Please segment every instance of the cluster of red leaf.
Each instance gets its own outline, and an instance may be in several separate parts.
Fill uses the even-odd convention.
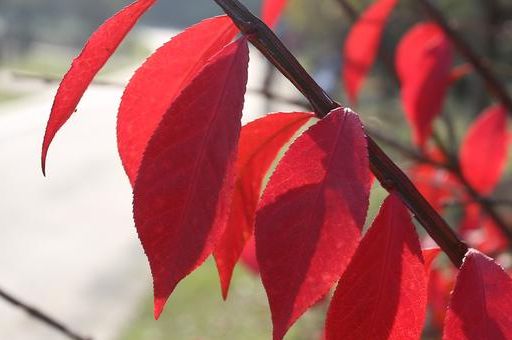
[[[408,31],[399,43],[396,53],[396,72],[401,84],[401,96],[406,116],[412,128],[414,140],[422,148],[431,134],[433,121],[441,111],[447,89],[451,82],[451,68],[453,60],[453,47],[440,28],[434,23],[427,22],[418,24]],[[378,0],[364,12],[351,30],[345,44],[343,54],[344,65],[343,70],[343,78],[350,100],[355,103],[362,84],[377,56],[383,31],[391,13],[398,2],[394,0]]]
[[[423,149],[432,132],[432,124],[441,111],[447,90],[457,78],[468,72],[467,64],[452,69],[453,57],[453,47],[443,32],[435,23],[419,23],[407,32],[398,45],[396,56],[396,71],[401,84],[401,95],[406,117],[411,126],[415,143]],[[502,106],[493,106],[484,111],[470,128],[462,143],[460,152],[458,156],[461,178],[455,177],[450,171],[435,165],[416,165],[410,169],[410,173],[421,192],[435,208],[441,211],[445,203],[452,201],[466,202],[471,200],[464,191],[464,181],[481,195],[488,195],[493,191],[503,174],[508,153],[508,140],[506,118],[507,112]],[[379,0],[368,8],[353,27],[345,44],[343,76],[345,85],[351,101],[355,102],[362,83],[376,58],[383,30],[388,18],[397,1]],[[482,250],[494,252],[505,246],[506,242],[491,220],[482,215],[477,204],[469,204],[466,210],[465,217],[461,224],[461,229],[463,233],[482,228],[496,247],[481,247],[481,243],[490,241],[480,238],[480,243],[472,244]],[[428,154],[430,158],[440,163],[446,162],[437,150]]]
[[[454,51],[450,41],[435,23],[426,22],[415,25],[403,37],[397,46],[395,67],[400,84],[402,102],[406,118],[412,129],[414,142],[431,162],[414,164],[408,171],[420,191],[436,210],[442,212],[448,203],[457,203],[463,207],[463,213],[459,225],[459,231],[470,245],[484,252],[497,254],[507,249],[509,242],[494,222],[468,192],[468,187],[484,198],[495,189],[503,174],[508,153],[507,112],[502,106],[497,105],[487,108],[470,127],[461,144],[459,154],[455,156],[457,164],[450,164],[441,150],[427,148],[427,142],[431,135],[433,122],[441,112],[447,91],[456,80],[472,70],[465,64],[452,68]],[[397,2],[393,0],[378,0],[369,6],[352,28],[344,46],[343,80],[350,100],[355,103],[362,84],[377,56],[383,31],[390,15]],[[433,323],[442,329],[445,312],[455,280],[456,271],[445,268],[436,267],[431,271],[429,300],[433,313]],[[470,299],[468,295],[457,293],[457,287],[466,287],[460,273],[451,304],[456,304],[456,299]],[[445,338],[466,338],[459,332],[445,331]],[[445,325],[455,324],[453,313],[449,314]],[[474,338],[484,338],[482,331],[475,331]],[[494,338],[490,330],[486,338]],[[481,266],[486,261],[477,261]],[[469,325],[466,334],[471,334]]]
[[[256,256],[245,255],[259,271],[268,296],[274,328],[274,339],[281,339],[300,316],[337,286],[328,311],[325,334],[326,339],[415,339],[421,336],[427,305],[427,274],[437,251],[422,251],[419,239],[407,210],[396,194],[390,193],[369,231],[361,239],[368,206],[371,183],[366,139],[359,116],[348,109],[337,108],[321,121],[308,112],[272,113],[242,127],[241,122],[249,57],[247,41],[243,36],[232,42],[238,31],[229,18],[222,16],[206,20],[184,31],[159,49],[137,70],[126,89],[118,113],[118,137],[119,153],[134,191],[133,209],[136,228],[150,264],[154,283],[155,317],[159,316],[177,284],[211,255],[215,257],[222,285],[223,296],[227,297],[232,272],[247,245],[255,248]],[[459,273],[445,320],[445,338],[504,338],[512,336],[511,312],[506,300],[512,292],[512,281],[499,265],[476,250],[470,250]],[[122,10],[102,25],[93,35],[62,81],[55,99],[43,144],[42,163],[44,168],[46,153],[54,135],[71,115],[88,85],[138,19],[156,1],[140,0]],[[429,88],[439,96],[429,107],[438,110],[445,89],[432,89],[438,80],[429,78],[431,70],[440,67],[449,71],[445,59],[451,56],[448,43],[434,26],[427,24],[413,30],[400,49],[408,50],[423,65],[421,74],[412,75],[411,66],[400,62],[400,75],[408,82],[403,91],[411,122],[429,122],[435,114],[424,117],[419,94]],[[368,38],[375,51],[382,24],[396,2],[383,0],[376,3],[355,27],[354,31],[369,31]],[[356,97],[362,76],[372,63],[367,59],[360,64],[356,61],[361,52],[349,53],[356,68],[346,76],[354,87],[352,97]],[[480,121],[491,134],[496,134],[502,110],[494,109]],[[286,1],[266,1],[266,22],[275,23]],[[496,183],[479,172],[467,177],[483,190],[490,190]],[[416,130],[418,141],[424,141],[430,128],[423,125]],[[377,21],[379,27],[365,27],[367,18]],[[415,47],[417,34],[429,45]],[[471,131],[468,136],[470,146],[475,138]],[[504,162],[496,155],[496,162]]]

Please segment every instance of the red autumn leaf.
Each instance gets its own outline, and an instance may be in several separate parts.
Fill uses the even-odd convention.
[[[489,194],[494,188],[499,181],[505,167],[508,149],[507,132],[507,124],[506,110],[500,106],[493,106],[480,115],[479,117],[470,128],[463,142],[460,153],[460,162],[462,171],[467,181],[477,190],[483,194]]]
[[[264,0],[262,7],[262,19],[268,26],[273,27],[276,25],[281,15],[287,4],[287,0]]]
[[[472,230],[478,229],[481,224],[482,213],[480,207],[478,203],[469,203],[464,208],[464,215],[459,224],[459,228],[462,233]]]
[[[445,320],[443,339],[512,339],[512,302],[512,280],[504,270],[494,260],[471,248],[467,254],[458,275]]]
[[[409,175],[411,179],[420,192],[435,209],[440,213],[443,209],[445,204],[461,195],[462,187],[452,174],[445,169],[426,164],[422,164],[414,166],[408,170]]]
[[[247,242],[245,247],[240,257],[241,262],[253,273],[257,275],[259,275],[260,272],[259,267],[256,256],[256,251],[255,238],[251,237]]]
[[[366,139],[358,116],[350,110],[341,108],[332,111],[328,116],[311,127],[294,142],[280,162],[266,187],[257,212],[255,229],[257,256],[262,278],[267,294],[272,314],[274,340],[282,339],[289,327],[310,307],[323,297],[341,276],[358,245],[367,210],[370,185],[370,178]]]
[[[343,52],[343,62],[344,60],[343,75],[344,83],[350,100],[354,105],[357,101],[358,94],[366,76],[376,59],[383,30],[388,18],[396,4],[398,0],[377,0],[374,4],[369,7],[360,17],[351,29],[350,33],[346,39]]]
[[[155,318],[159,316],[167,299],[179,281],[200,265],[212,252],[226,225],[234,182],[234,168],[244,94],[247,80],[248,48],[246,38],[227,46],[213,58],[183,91],[166,113],[150,141],[143,157],[134,189],[134,217],[140,239],[150,263],[154,283],[155,305]]]
[[[238,148],[238,155],[236,167],[236,182],[228,222],[224,233],[216,247],[214,254],[220,277],[223,297],[227,297],[230,282],[233,270],[248,239],[252,237],[257,204],[259,200],[265,176],[279,152],[298,130],[303,125],[315,115],[309,113],[275,113],[256,120],[243,127],[241,133]]]
[[[466,205],[464,217],[460,223],[460,231],[462,235],[471,247],[475,248],[484,253],[492,253],[505,250],[508,246],[508,241],[506,237],[502,232],[495,224],[493,220],[482,211],[480,205],[476,203]]]
[[[442,330],[448,304],[449,304],[450,294],[455,282],[456,270],[452,268],[446,268],[442,270],[437,268],[432,268],[430,274],[428,285],[428,305],[431,312],[433,326],[440,331]]]
[[[484,221],[482,226],[483,234],[483,241],[479,244],[477,249],[483,252],[490,253],[505,251],[509,246],[509,240],[497,226],[491,218],[487,217]]]
[[[422,255],[424,260],[425,268],[428,274],[430,271],[433,263],[437,257],[441,252],[441,249],[436,247],[437,248],[434,248],[422,249]]]
[[[468,63],[464,63],[453,68],[450,73],[449,80],[450,86],[464,77],[472,72],[473,72],[473,67],[472,65]]]
[[[391,194],[384,203],[372,226],[364,237],[351,262],[339,283],[330,305],[326,323],[326,339],[418,339],[421,334],[425,316],[427,297],[427,278],[419,240],[407,210],[396,194]]]
[[[507,238],[503,233],[490,218],[486,216],[483,219],[480,230],[474,232],[477,234],[473,234],[473,241],[478,241],[474,243],[474,247],[482,252],[488,253],[492,253],[499,252],[506,250],[509,246],[509,242]]]
[[[80,54],[73,62],[71,67],[64,77],[57,91],[47,125],[42,148],[41,162],[43,173],[46,171],[45,166],[48,149],[55,135],[74,112],[82,96],[94,77],[112,55],[128,33],[133,27],[140,17],[154,4],[156,0],[139,0],[124,8],[102,24],[91,36]]]
[[[441,111],[447,89],[450,84],[450,76],[453,57],[453,47],[440,28],[432,23],[421,23],[412,28],[402,39],[398,47],[396,57],[396,68],[401,84],[401,96],[407,118],[413,130],[413,137],[416,145],[423,146],[431,133],[433,121]]]
[[[184,87],[193,79],[210,58],[218,52],[235,37],[238,31],[230,19],[224,15],[206,20],[188,29],[175,37],[155,52],[136,72],[126,88],[119,108],[117,130],[119,153],[123,162],[123,165],[132,185],[135,183],[137,173],[143,154],[148,142],[165,113]]]

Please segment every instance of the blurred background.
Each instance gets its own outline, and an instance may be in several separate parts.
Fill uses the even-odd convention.
[[[211,260],[178,287],[160,321],[153,321],[150,273],[132,221],[130,186],[117,155],[115,135],[115,117],[123,87],[139,64],[163,43],[186,27],[221,12],[211,0],[161,0],[144,17],[103,70],[82,100],[75,115],[58,135],[50,151],[47,179],[41,175],[39,161],[41,140],[58,82],[90,34],[107,18],[131,1],[116,0],[0,0],[0,288],[46,312],[83,335],[105,340],[170,339],[269,339],[271,332],[270,316],[264,292],[257,275],[243,267],[237,269],[228,301],[222,302],[216,271]],[[340,51],[352,21],[337,0],[290,0],[275,31],[324,88],[343,104],[346,97],[340,84]],[[512,81],[512,6],[509,0],[438,0],[433,2],[510,88]],[[406,146],[410,144],[410,130],[403,117],[397,84],[382,61],[377,61],[361,95],[357,109],[368,126],[391,135]],[[263,88],[293,100],[301,98],[283,78],[274,72],[256,51],[251,51],[249,92],[244,112],[245,122],[269,111],[302,109],[285,101],[270,101],[260,93]],[[455,133],[460,138],[473,118],[492,101],[479,76],[470,73],[454,85],[446,102],[444,114],[456,117]],[[67,339],[0,299],[0,339]],[[415,23],[428,18],[415,1],[401,1],[387,27],[381,47],[392,55],[400,36]],[[297,323],[286,339],[320,339],[326,305],[320,304]],[[510,173],[508,169],[508,175],[496,191],[498,198],[510,195]],[[370,216],[374,215],[384,194],[382,189],[375,187]],[[412,162],[395,149],[385,147],[404,168]],[[260,12],[261,0],[243,0],[244,4],[256,13]],[[347,1],[360,13],[372,0]],[[428,337],[439,337],[434,329]]]

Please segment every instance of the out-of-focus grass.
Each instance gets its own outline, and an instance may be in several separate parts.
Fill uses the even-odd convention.
[[[225,340],[235,339],[256,340],[266,340],[271,339],[271,324],[267,301],[260,279],[239,267],[234,276],[228,300],[224,302],[221,297],[217,273],[213,261],[209,260],[199,269],[182,282],[171,297],[164,312],[158,322],[153,319],[152,302],[151,297],[147,297],[140,307],[138,316],[123,333],[119,340]],[[303,340],[320,339],[325,311],[325,304],[321,304],[305,315],[290,331],[286,339],[291,340]]]

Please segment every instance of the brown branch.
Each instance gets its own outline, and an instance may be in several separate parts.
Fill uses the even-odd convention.
[[[503,83],[499,80],[488,65],[479,56],[450,25],[442,13],[427,0],[416,0],[421,3],[430,17],[439,25],[446,35],[451,41],[460,54],[470,62],[475,70],[485,81],[492,93],[508,111],[511,116],[512,114],[512,99]]]
[[[500,205],[512,205],[511,201],[502,201],[494,200],[481,196],[476,190],[464,177],[458,166],[458,160],[455,160],[455,163],[449,162],[448,163],[435,160],[416,149],[407,146],[377,130],[366,127],[366,131],[368,135],[380,141],[396,150],[405,156],[418,162],[431,165],[440,168],[442,168],[452,173],[460,182],[473,201],[480,205],[483,211],[488,215],[507,238],[509,241],[512,240],[512,233],[503,218],[495,211],[495,206]],[[301,106],[310,111],[310,107],[307,102],[283,97],[264,89],[249,89],[248,91],[259,94],[270,100],[274,100],[297,106]],[[508,244],[512,247],[512,241]]]
[[[359,14],[355,8],[346,0],[336,0],[337,2],[347,15],[352,21],[356,21],[358,19],[359,15]]]
[[[484,197],[469,183],[463,174],[458,164],[452,171],[465,188],[466,191],[474,202],[480,205],[481,209],[490,217],[496,226],[504,235],[509,241],[509,247],[512,247],[511,239],[512,241],[512,231],[508,227],[506,222],[498,213],[494,208],[492,201]]]
[[[439,167],[445,168],[453,172],[453,167],[451,167],[446,164],[436,161],[415,149],[407,146],[382,133],[377,130],[366,127],[366,131],[371,137],[375,138],[398,151],[407,157],[422,163],[429,164]],[[494,209],[495,202],[482,196],[462,177],[461,172],[454,172],[454,173],[466,187],[468,192],[474,201],[479,203],[487,214],[510,240],[512,240],[512,232],[506,227],[506,223]],[[267,99],[279,101],[311,110],[311,106],[306,101],[287,98],[277,95],[268,89],[264,88],[262,89],[248,89],[249,92],[253,92],[262,95]],[[17,78],[24,78],[40,80],[46,83],[50,83],[59,82],[62,78],[55,76],[29,73],[13,72],[13,76]],[[104,86],[108,86],[125,87],[127,84],[106,80],[94,80],[93,84]]]
[[[480,205],[482,209],[493,221],[496,225],[503,233],[509,241],[512,240],[512,233],[503,218],[495,211],[495,206],[502,205],[508,205],[512,206],[512,201],[506,200],[494,200],[480,195],[477,191],[464,177],[458,166],[458,159],[454,157],[454,160],[447,162],[440,162],[428,156],[416,149],[403,144],[389,136],[375,129],[365,127],[367,134],[396,150],[408,158],[416,161],[422,163],[445,169],[453,174],[459,181],[471,198],[472,201]],[[297,106],[301,106],[305,109],[310,110],[310,107],[307,102],[288,98],[278,95],[264,89],[249,89],[248,91],[256,93],[264,96],[270,100],[274,100]],[[512,246],[512,241],[509,245]]]
[[[305,70],[291,53],[264,23],[256,17],[237,0],[214,0],[233,21],[254,46],[285,75],[310,102],[319,118],[325,117],[332,110],[340,107],[312,78]],[[390,191],[396,191],[404,202],[414,214],[415,217],[439,246],[443,249],[453,263],[458,267],[462,264],[463,259],[468,249],[465,243],[461,241],[455,233],[419,192],[408,178],[379,147],[372,138],[368,136],[368,147],[371,169],[384,188]]]
[[[51,317],[39,310],[22,302],[4,290],[0,289],[0,297],[12,305],[19,308],[23,310],[30,316],[38,320],[51,328],[52,328],[73,340],[91,340],[92,338],[79,335],[78,333],[72,330],[61,322]]]
[[[376,129],[367,126],[365,127],[367,134],[394,149],[406,157],[419,162],[439,167],[444,167],[447,165],[433,159],[416,149],[401,143],[390,136],[387,135]],[[268,100],[278,101],[287,104],[301,107],[306,110],[311,110],[311,106],[307,101],[281,96],[264,88],[260,89],[253,89],[249,88],[247,91],[263,96]]]

